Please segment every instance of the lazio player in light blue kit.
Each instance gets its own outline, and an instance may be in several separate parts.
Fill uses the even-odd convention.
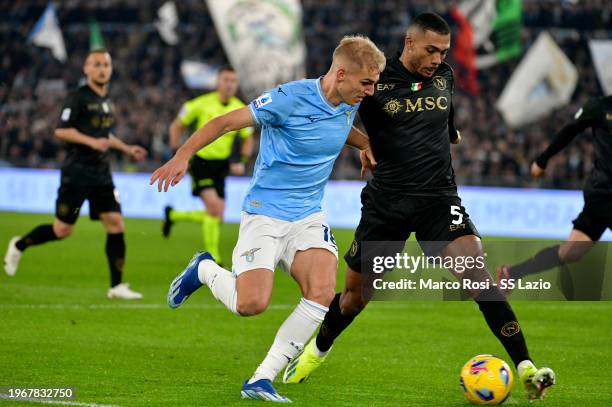
[[[151,183],[158,182],[158,190],[166,191],[182,179],[187,169],[189,159],[199,150],[226,132],[254,125],[261,125],[260,151],[256,162],[254,175],[244,201],[238,240],[233,252],[231,272],[220,267],[209,253],[197,253],[185,269],[171,284],[168,295],[168,305],[176,309],[196,290],[206,283],[215,298],[222,302],[231,312],[243,316],[257,315],[267,308],[272,291],[274,270],[278,265],[298,282],[303,296],[296,308],[281,326],[267,355],[250,379],[244,382],[241,393],[243,398],[283,402],[291,401],[277,393],[272,384],[275,377],[302,349],[322,321],[334,294],[336,282],[337,248],[331,231],[320,208],[325,186],[337,157],[345,144],[357,147],[373,161],[367,138],[351,126],[362,98],[373,95],[375,85],[385,65],[384,55],[369,39],[359,36],[344,37],[334,52],[332,65],[326,75],[317,79],[307,79],[283,84],[264,93],[247,106],[214,119],[195,132],[170,161],[153,173]]]

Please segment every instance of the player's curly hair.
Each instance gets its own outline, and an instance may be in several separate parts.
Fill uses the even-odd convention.
[[[384,70],[386,63],[386,59],[384,54],[368,37],[359,34],[355,35],[348,35],[343,37],[339,44],[335,49],[333,53],[334,60],[339,57],[344,57],[358,64],[360,68],[366,67],[369,69],[377,69],[380,73]]]

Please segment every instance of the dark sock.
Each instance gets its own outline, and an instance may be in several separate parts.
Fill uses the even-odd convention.
[[[16,242],[16,248],[23,252],[27,247],[44,243],[49,241],[53,241],[58,239],[53,230],[53,226],[50,224],[45,225],[40,225],[36,227],[20,240]]]
[[[111,281],[111,288],[121,283],[122,279],[122,274],[125,258],[126,247],[123,233],[111,234],[107,235],[106,247],[105,247],[109,265]]]
[[[318,349],[323,352],[328,351],[337,337],[351,324],[355,317],[354,315],[350,316],[342,315],[339,303],[341,294],[337,293],[331,303],[328,311],[325,316],[318,334],[316,338],[316,344]]]
[[[531,360],[529,354],[524,336],[516,317],[510,305],[496,286],[480,293],[475,299],[489,327],[502,344],[516,366],[523,360]]]
[[[551,269],[562,264],[558,253],[559,249],[559,245],[546,248],[537,253],[535,256],[517,265],[510,268],[510,277],[514,279],[518,279],[530,274],[532,274]]]

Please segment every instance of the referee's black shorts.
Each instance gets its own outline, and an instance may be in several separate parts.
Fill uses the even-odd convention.
[[[225,198],[225,180],[229,173],[229,160],[210,160],[204,159],[196,155],[190,160],[189,170],[192,180],[192,196],[199,196],[202,190],[209,188],[214,188],[220,198]]]

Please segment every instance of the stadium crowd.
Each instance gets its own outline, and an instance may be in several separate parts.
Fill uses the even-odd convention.
[[[89,25],[84,16],[94,16],[100,25],[106,46],[114,57],[114,73],[110,91],[117,113],[116,134],[127,142],[140,144],[150,151],[146,163],[129,163],[118,155],[114,159],[114,168],[126,171],[149,171],[171,155],[168,140],[168,127],[183,101],[199,93],[185,86],[180,73],[180,63],[185,59],[201,60],[213,65],[226,64],[226,58],[204,0],[189,0],[178,2],[180,44],[172,47],[162,41],[153,23],[162,0],[143,3],[137,0],[66,0],[58,8],[58,16],[66,44],[69,60],[63,64],[52,57],[50,51],[27,43],[27,37],[48,1],[0,0],[0,143],[0,165],[51,168],[58,166],[65,154],[63,144],[52,135],[65,92],[79,83],[83,58],[89,48]],[[508,128],[494,105],[520,57],[479,72],[480,96],[475,99],[459,90],[455,93],[456,123],[462,134],[463,142],[453,149],[455,170],[460,184],[519,186],[536,185],[527,175],[530,163],[558,129],[588,98],[602,93],[590,56],[588,38],[612,38],[612,12],[604,0],[558,1],[526,1],[524,5],[523,43],[525,51],[542,30],[548,30],[579,70],[579,82],[570,104],[537,123],[515,130]],[[307,52],[307,77],[323,74],[330,61],[315,56],[328,55],[342,35],[357,32],[369,35],[390,57],[401,49],[404,31],[413,14],[431,9],[445,16],[450,23],[449,2],[425,0],[353,0],[349,1],[303,0],[303,23]],[[590,170],[592,149],[587,135],[576,141],[554,159],[549,167],[552,176],[537,185],[560,188],[580,188],[584,175]],[[333,175],[334,179],[358,179],[359,154],[347,148],[338,160]]]

